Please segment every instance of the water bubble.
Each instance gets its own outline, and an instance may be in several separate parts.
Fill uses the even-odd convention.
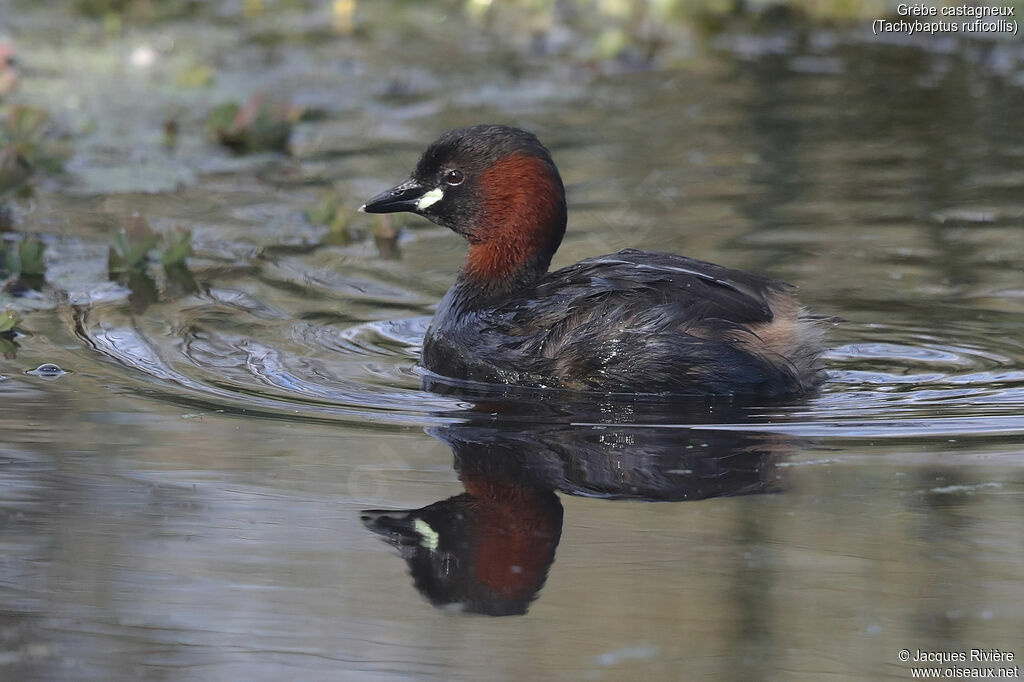
[[[52,363],[44,363],[33,370],[29,370],[24,373],[48,379],[53,379],[64,375],[70,373],[69,371],[62,369],[59,365]]]

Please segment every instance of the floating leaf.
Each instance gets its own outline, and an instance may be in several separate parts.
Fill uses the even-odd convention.
[[[18,247],[18,256],[20,263],[20,267],[19,274],[24,277],[40,277],[44,275],[45,270],[43,258],[45,246],[39,238],[32,236],[28,236],[23,238]]]
[[[113,242],[108,252],[108,270],[111,275],[144,268],[148,262],[148,253],[158,245],[158,237],[151,229],[143,217],[135,215],[131,219],[126,227],[114,236]]]
[[[160,256],[160,262],[165,266],[172,266],[183,265],[192,252],[191,247],[191,231],[187,230],[178,230],[166,236],[165,240],[167,245]]]
[[[0,273],[15,277],[20,280],[41,281],[45,273],[44,257],[45,245],[38,237],[25,235],[17,245],[11,244],[0,244]],[[35,284],[30,285],[35,288]]]
[[[206,124],[208,130],[212,136],[217,137],[218,131],[230,128],[241,106],[236,102],[230,102],[216,106],[208,115]]]
[[[353,213],[348,203],[344,201],[334,192],[327,192],[316,205],[305,211],[305,217],[309,222],[327,227],[333,236],[350,233],[348,229]]]
[[[20,322],[20,317],[17,311],[10,308],[0,311],[0,334],[10,335],[15,329]]]
[[[264,94],[258,93],[242,106],[237,103],[229,103],[221,105],[212,110],[207,120],[207,130],[213,139],[237,153],[251,153],[263,151],[274,151],[287,152],[289,138],[295,123],[301,119],[303,111],[284,103],[269,102]]]
[[[63,168],[63,163],[70,154],[65,140],[58,135],[48,113],[43,109],[19,105],[11,108],[4,119],[0,120],[0,195],[20,189],[34,172],[59,173]]]

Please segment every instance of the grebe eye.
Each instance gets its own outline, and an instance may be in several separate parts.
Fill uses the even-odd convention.
[[[456,169],[452,169],[447,171],[444,176],[444,180],[448,185],[455,186],[460,185],[464,180],[464,174],[460,171]]]

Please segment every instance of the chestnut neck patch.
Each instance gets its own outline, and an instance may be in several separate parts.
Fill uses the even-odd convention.
[[[497,161],[479,177],[480,220],[467,237],[470,243],[464,274],[466,278],[479,285],[494,287],[539,277],[545,273],[564,233],[566,220],[564,192],[556,171],[543,159],[520,152],[515,152]]]

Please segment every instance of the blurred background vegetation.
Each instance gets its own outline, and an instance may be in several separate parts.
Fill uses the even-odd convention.
[[[874,36],[871,20],[896,16],[896,2],[877,0],[432,0],[47,0],[0,0],[0,249],[15,254],[27,238],[44,245],[73,236],[100,242],[110,281],[137,284],[147,271],[173,261],[179,270],[195,255],[224,259],[224,249],[212,242],[245,239],[220,225],[216,233],[180,224],[181,193],[231,173],[237,189],[258,187],[286,192],[277,202],[289,216],[284,234],[332,247],[368,243],[380,260],[398,259],[406,217],[373,220],[354,211],[366,194],[395,173],[387,158],[394,153],[410,154],[444,127],[494,119],[531,127],[556,146],[578,146],[588,136],[597,143],[587,152],[592,160],[612,161],[598,139],[620,126],[633,141],[634,153],[658,155],[658,135],[682,134],[644,124],[684,89],[697,87],[710,105],[744,90],[751,126],[771,126],[770,145],[789,145],[806,122],[778,109],[797,106],[815,87],[834,112],[821,121],[835,125],[852,111],[866,111],[847,122],[867,140],[878,134],[908,138],[932,132],[930,162],[949,164],[941,138],[1013,107],[1024,81],[1022,41],[1007,33]],[[7,279],[0,306],[23,305],[14,299],[49,282],[43,246],[28,278],[11,256],[0,272]],[[677,183],[666,170],[659,191],[676,192]],[[743,163],[775,153],[749,149]],[[569,191],[586,202],[588,183]],[[156,300],[158,286],[150,281],[145,299]],[[691,144],[685,155],[706,153]],[[945,210],[938,201],[927,212]]]

